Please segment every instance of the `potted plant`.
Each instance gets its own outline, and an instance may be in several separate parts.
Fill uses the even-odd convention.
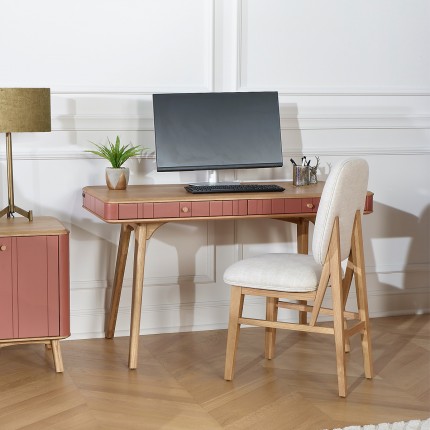
[[[130,144],[126,145],[121,144],[119,135],[118,137],[117,135],[115,145],[108,139],[108,144],[100,145],[92,142],[97,149],[93,150],[87,150],[85,151],[104,158],[110,162],[111,167],[106,167],[106,182],[109,189],[114,190],[123,190],[127,188],[129,177],[129,168],[121,166],[131,157],[141,154],[143,149],[139,146],[134,146]]]

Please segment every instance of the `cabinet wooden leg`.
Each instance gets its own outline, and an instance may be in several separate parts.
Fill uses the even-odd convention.
[[[56,372],[61,374],[64,370],[61,352],[60,344],[59,340],[51,340],[50,344],[51,344],[54,362]]]

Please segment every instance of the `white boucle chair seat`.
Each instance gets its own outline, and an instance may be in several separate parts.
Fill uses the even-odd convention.
[[[314,258],[309,255],[281,253],[272,253],[249,258],[236,262],[227,269],[224,274],[224,282],[230,285],[250,288],[291,292],[311,292],[316,290],[318,285],[322,270],[321,265],[315,262]]]

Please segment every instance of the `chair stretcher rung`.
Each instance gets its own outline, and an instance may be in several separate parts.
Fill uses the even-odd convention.
[[[331,327],[311,326],[303,324],[292,323],[269,321],[257,319],[245,318],[239,318],[238,323],[243,324],[264,327],[295,330],[297,331],[310,332],[329,334],[334,334],[334,329]]]
[[[279,309],[280,308],[284,308],[296,310],[301,311],[312,312],[313,310],[313,306],[309,305],[304,305],[296,303],[281,302],[281,300],[278,304]],[[359,314],[355,312],[345,311],[344,310],[344,314],[345,318],[350,319],[359,319]],[[332,309],[324,308],[320,307],[320,313],[326,315],[333,315],[333,311]]]

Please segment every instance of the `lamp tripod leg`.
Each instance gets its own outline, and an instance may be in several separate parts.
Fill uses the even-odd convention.
[[[23,216],[24,217],[28,218],[29,221],[32,221],[33,219],[33,215],[32,210],[28,211],[26,211],[19,207],[15,206],[14,207],[15,212]]]
[[[6,215],[10,216],[9,215],[10,211],[9,210],[9,206],[6,207],[0,211],[0,218],[1,218]]]
[[[26,211],[16,206],[14,206],[14,211],[11,210],[10,206],[6,207],[0,211],[0,218],[1,218],[6,215],[9,218],[13,217],[15,212],[25,217],[30,221],[33,221],[33,215],[32,210],[28,211]]]
[[[6,132],[6,144],[7,166],[8,194],[8,206],[0,211],[0,219],[6,214],[8,218],[13,217],[15,212],[25,217],[30,221],[34,220],[32,210],[26,211],[19,207],[15,206],[14,201],[13,173],[12,158],[12,137],[10,132]]]

